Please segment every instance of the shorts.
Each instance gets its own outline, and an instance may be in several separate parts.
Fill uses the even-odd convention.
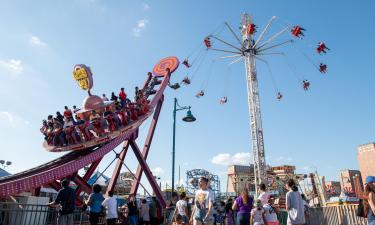
[[[268,225],[279,225],[279,221],[275,221],[273,222],[267,222]]]
[[[196,208],[195,214],[194,215],[194,219],[199,221],[203,224],[213,224],[215,220],[214,219],[213,215],[212,214],[210,215],[205,219],[208,209],[202,209]]]

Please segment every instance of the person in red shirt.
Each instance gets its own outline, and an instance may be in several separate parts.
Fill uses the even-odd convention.
[[[124,90],[124,88],[121,88],[121,90],[119,94],[120,102],[122,108],[124,108],[126,104],[126,100],[127,96]]]
[[[69,118],[73,118],[72,111],[66,106],[64,107],[65,109],[64,114],[63,112],[64,117]]]

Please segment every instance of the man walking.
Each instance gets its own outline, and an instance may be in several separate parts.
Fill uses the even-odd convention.
[[[57,223],[59,225],[73,225],[74,223],[74,218],[73,216],[75,204],[75,198],[76,198],[74,190],[69,187],[69,180],[65,179],[61,181],[62,189],[60,189],[55,200],[47,205],[51,207],[56,207],[61,206],[58,214]]]

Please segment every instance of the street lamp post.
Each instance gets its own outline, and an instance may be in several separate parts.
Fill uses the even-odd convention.
[[[188,110],[187,113],[187,114],[182,120],[186,122],[194,122],[196,119],[192,114],[190,110],[191,107],[190,106],[186,107],[187,106],[182,107],[178,104],[177,99],[178,98],[174,98],[174,102],[173,119],[173,139],[172,158],[172,193],[170,194],[173,194],[174,190],[174,182],[175,164],[175,141],[176,123],[176,112],[182,110]]]

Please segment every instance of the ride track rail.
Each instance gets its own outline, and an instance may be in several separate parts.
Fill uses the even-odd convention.
[[[31,191],[44,185],[48,185],[57,180],[63,179],[78,172],[81,169],[91,164],[98,162],[107,154],[123,142],[129,140],[133,140],[137,139],[139,126],[148,118],[152,115],[155,108],[164,97],[163,93],[169,82],[171,74],[178,66],[178,61],[176,57],[177,67],[161,76],[161,74],[155,74],[159,79],[162,78],[162,80],[157,91],[149,103],[150,110],[147,114],[142,116],[136,121],[129,125],[129,129],[124,133],[106,143],[101,146],[94,148],[70,152],[58,158],[47,163],[25,171],[12,175],[0,178],[0,198],[4,198],[12,195],[26,191]],[[168,63],[160,67],[166,71],[170,68]],[[148,76],[148,81],[151,79]],[[155,72],[156,65],[153,72]]]

